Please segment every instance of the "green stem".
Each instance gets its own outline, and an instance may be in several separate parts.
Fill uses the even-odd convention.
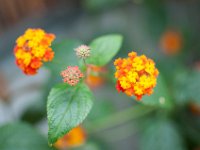
[[[106,117],[92,122],[86,125],[87,129],[88,127],[88,132],[91,133],[99,132],[100,131],[111,127],[116,126],[131,120],[134,119],[138,118],[147,114],[153,111],[155,109],[153,108],[148,108],[145,106],[141,105],[137,105],[133,107],[131,107],[126,109],[111,115]]]
[[[87,66],[87,64],[84,58],[83,61],[86,68]]]
[[[117,142],[127,138],[133,135],[139,131],[139,129],[138,129],[134,126],[135,124],[134,125],[131,121],[131,123],[123,125],[119,127],[114,128],[111,130],[109,130],[105,132],[103,132],[103,136],[105,137],[107,141],[113,142]]]
[[[87,73],[88,69],[87,68],[87,64],[84,58],[83,57],[83,62],[86,68],[85,73],[85,79],[87,79]]]

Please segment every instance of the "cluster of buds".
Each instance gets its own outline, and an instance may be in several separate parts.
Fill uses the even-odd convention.
[[[60,74],[63,78],[63,82],[67,83],[72,86],[76,85],[78,83],[81,77],[82,78],[84,77],[83,73],[79,70],[78,66],[73,66],[75,67],[71,66],[68,66],[67,69],[63,70]]]
[[[53,59],[54,55],[54,53],[50,47],[52,42],[55,38],[55,35],[50,33],[45,33],[45,31],[41,29],[27,29],[25,33],[16,40],[16,45],[14,49],[14,54],[16,59],[16,63],[19,68],[27,75],[32,75],[36,74],[38,69],[42,66],[43,62],[51,61]]]
[[[75,86],[79,81],[81,77],[82,79],[84,75],[83,74],[79,69],[78,66],[73,66],[75,67],[69,66],[68,65],[67,69],[66,69],[61,72],[61,76],[63,77],[63,82],[67,83],[72,86]],[[85,59],[90,56],[90,49],[89,47],[85,45],[83,45],[79,46],[79,47],[75,49],[76,53],[76,55],[80,58]]]
[[[86,59],[86,58],[90,56],[90,47],[89,47],[85,45],[83,45],[79,46],[79,47],[75,49],[76,55],[80,58]]]

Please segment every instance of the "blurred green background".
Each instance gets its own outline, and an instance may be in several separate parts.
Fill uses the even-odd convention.
[[[52,85],[62,82],[57,65],[55,64],[48,69],[48,66],[41,69],[37,75],[33,77],[27,77],[17,68],[14,61],[13,50],[16,38],[22,34],[28,28],[43,28],[45,31],[56,34],[56,39],[53,44],[53,48],[60,51],[59,55],[61,60],[70,65],[75,64],[77,59],[71,59],[74,54],[73,49],[82,43],[86,44],[93,39],[104,34],[117,33],[123,35],[124,39],[123,45],[116,57],[127,57],[128,52],[135,50],[139,55],[144,54],[151,58],[155,61],[160,73],[157,86],[153,95],[143,99],[143,103],[139,103],[123,94],[118,94],[115,88],[115,84],[113,75],[114,71],[113,62],[104,67],[108,71],[101,76],[92,80],[96,81],[97,85],[91,85],[95,94],[95,98],[94,106],[87,119],[82,125],[87,135],[86,141],[84,145],[71,149],[92,150],[195,150],[200,149],[200,41],[200,1],[196,0],[33,0],[0,0],[0,150],[28,150],[26,149],[40,150],[49,149],[47,142],[46,97]]]

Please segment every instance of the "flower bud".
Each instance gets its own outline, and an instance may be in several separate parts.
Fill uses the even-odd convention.
[[[79,47],[75,49],[76,53],[76,54],[79,58],[83,58],[84,59],[90,56],[90,47],[89,47],[85,45],[83,45],[79,46]]]

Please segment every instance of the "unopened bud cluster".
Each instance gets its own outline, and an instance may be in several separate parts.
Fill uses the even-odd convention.
[[[79,47],[75,49],[76,53],[76,54],[79,58],[83,58],[84,59],[90,56],[90,47],[89,47],[85,45],[83,45],[79,46]]]
[[[72,86],[76,85],[79,81],[82,77],[83,78],[84,75],[83,74],[79,69],[78,66],[68,66],[67,69],[66,69],[61,72],[61,76],[63,77],[63,82],[67,83]]]

